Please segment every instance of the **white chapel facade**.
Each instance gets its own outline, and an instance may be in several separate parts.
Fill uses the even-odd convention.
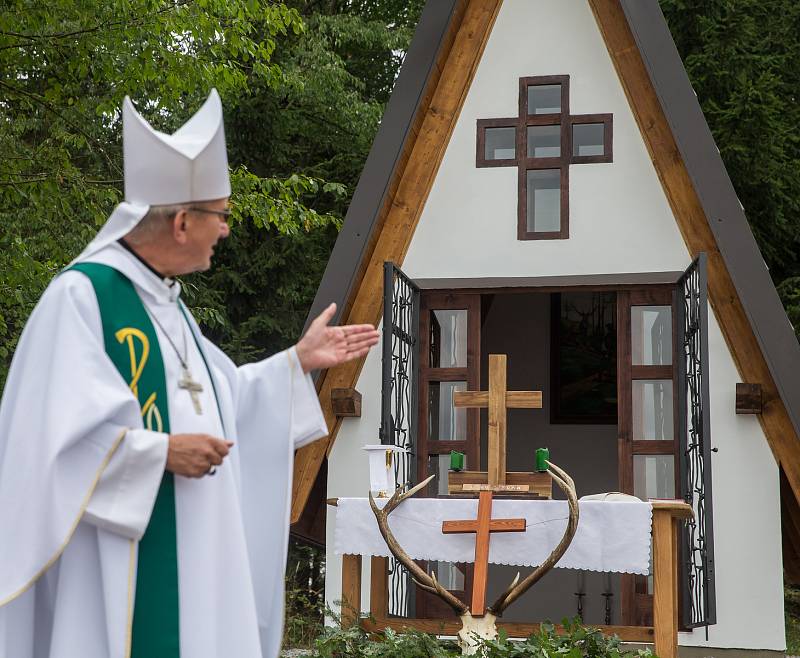
[[[446,483],[450,449],[465,452],[468,464],[486,469],[486,414],[452,407],[454,390],[486,390],[488,354],[508,354],[509,389],[543,391],[543,409],[512,411],[508,421],[508,470],[531,470],[536,448],[548,446],[552,459],[573,476],[579,496],[619,490],[644,498],[685,498],[687,486],[708,497],[709,511],[700,532],[708,550],[698,578],[704,578],[698,624],[683,624],[679,645],[779,654],[785,649],[780,464],[758,413],[737,413],[737,383],[748,381],[728,311],[719,305],[720,267],[733,257],[692,241],[690,225],[655,142],[642,129],[644,118],[622,49],[614,51],[614,15],[637,43],[646,67],[651,40],[644,28],[660,15],[656,2],[591,2],[587,0],[507,0],[486,3],[490,17],[484,38],[472,49],[473,65],[441,144],[418,209],[405,209],[409,230],[390,259],[387,234],[404,205],[398,201],[427,138],[453,60],[440,55],[443,47],[458,48],[464,35],[451,26],[477,17],[475,3],[447,0],[450,9],[427,7],[406,65],[424,70],[401,73],[395,96],[405,95],[413,130],[400,130],[398,157],[382,169],[391,176],[374,205],[376,219],[346,221],[337,249],[362,258],[361,272],[335,278],[336,251],[326,274],[329,284],[341,286],[346,313],[382,306],[384,284],[368,286],[359,277],[375,276],[386,259],[416,288],[416,307],[400,327],[419,341],[408,368],[414,379],[405,407],[409,432],[403,439],[413,446],[406,476],[417,481],[433,473]],[[533,622],[579,615],[592,625],[653,625],[648,578],[555,569],[506,614],[508,621]],[[363,395],[360,417],[339,418],[327,458],[326,497],[364,497],[369,489],[367,457],[361,447],[387,438],[386,405],[396,414],[403,402],[382,400],[391,384],[381,366],[389,351],[372,350],[349,384]],[[327,508],[326,601],[334,607],[341,598],[341,557],[333,553],[334,509]],[[444,613],[431,597],[401,589],[406,601],[389,603],[406,616],[436,618]],[[427,565],[455,592],[468,589],[470,566],[440,563]],[[690,390],[685,354],[703,348],[705,392]],[[435,75],[414,56],[435,33],[440,36],[427,59],[441,69],[436,94],[422,83]],[[693,430],[702,433],[701,473],[688,473]],[[489,589],[504,587],[517,569],[492,565]],[[403,98],[391,99],[383,131],[403,112]],[[687,315],[703,316],[702,337],[689,336]],[[660,103],[667,104],[657,68],[648,70]],[[706,428],[691,428],[692,410],[703,407]],[[677,121],[665,110],[679,148],[686,147]],[[366,213],[365,190],[358,190],[352,211]],[[429,96],[410,101],[416,79]],[[371,582],[363,579],[362,600],[368,608]],[[364,175],[381,167],[373,153]],[[427,496],[447,491],[434,483]],[[382,296],[370,305],[362,300],[369,294]],[[652,34],[664,35],[662,18]],[[703,204],[701,183],[692,179]],[[321,398],[330,393],[323,379]]]

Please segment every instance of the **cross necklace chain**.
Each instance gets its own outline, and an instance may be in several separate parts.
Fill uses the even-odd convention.
[[[188,348],[183,319],[180,317],[181,327],[181,333],[183,341],[183,356],[172,339],[156,316],[152,311],[150,315],[166,337],[169,343],[175,352],[182,368],[182,376],[178,384],[179,388],[186,390],[190,395],[194,409],[197,415],[202,415],[203,411],[201,406],[199,394],[203,392],[203,386],[198,382],[194,381],[188,366]]]

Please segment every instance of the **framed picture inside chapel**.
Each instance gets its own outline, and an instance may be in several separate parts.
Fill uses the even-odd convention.
[[[617,365],[616,296],[615,292],[564,292],[551,295],[551,356],[550,373],[551,423],[590,424],[617,424]]]

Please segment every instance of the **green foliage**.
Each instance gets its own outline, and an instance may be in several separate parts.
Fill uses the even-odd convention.
[[[0,387],[19,334],[30,311],[50,279],[84,247],[123,195],[119,107],[125,94],[130,94],[157,128],[171,132],[195,111],[213,85],[219,90],[227,110],[235,112],[237,102],[257,88],[271,88],[285,83],[281,68],[270,60],[279,41],[302,34],[304,27],[298,11],[281,3],[250,0],[128,0],[113,3],[11,0],[0,15],[0,219]],[[311,196],[341,196],[342,189],[309,176],[255,176],[240,166],[232,177],[238,221],[251,224],[256,212],[260,228],[275,228],[280,235],[337,227],[340,217],[312,211],[304,202]],[[213,325],[225,321],[219,308],[209,304],[199,308],[201,316]]]
[[[286,574],[286,609],[283,644],[293,648],[313,646],[314,641],[323,631],[324,599],[324,552],[318,548],[304,545],[290,540]]]
[[[784,589],[786,641],[787,645],[786,651],[787,655],[795,655],[800,654],[800,588],[786,585]]]
[[[799,329],[800,267],[800,171],[800,106],[797,102],[797,90],[800,83],[800,5],[792,0],[675,0],[661,0],[661,6],[715,139],[775,283],[793,322]]]
[[[189,278],[192,309],[206,322],[204,329],[238,362],[260,357],[290,345],[300,334],[331,249],[370,148],[392,86],[422,7],[422,0],[319,1],[287,2],[303,18],[306,29],[283,40],[271,59],[283,73],[277,85],[266,80],[250,81],[250,93],[239,99],[232,113],[226,111],[230,160],[238,172],[247,171],[237,202],[244,216],[255,220],[235,223],[233,236],[217,252],[213,271]],[[258,183],[264,177],[278,177],[286,198],[269,183]],[[273,218],[262,226],[261,217]]]
[[[542,624],[539,632],[522,641],[511,641],[503,633],[497,640],[482,642],[477,656],[481,658],[629,658],[653,656],[650,650],[624,650],[618,638],[605,636],[597,629],[582,627],[577,620],[564,620],[564,634],[558,634],[552,624]],[[370,636],[360,629],[354,627],[346,629],[335,626],[327,627],[315,643],[314,658],[453,658],[462,654],[454,642],[436,640],[433,636],[415,631],[398,633],[387,629],[383,636]]]

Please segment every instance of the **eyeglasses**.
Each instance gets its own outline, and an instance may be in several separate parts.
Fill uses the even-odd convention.
[[[229,209],[221,210],[217,210],[195,207],[186,207],[187,210],[206,213],[218,215],[218,216],[227,221],[230,217],[233,212]]]

